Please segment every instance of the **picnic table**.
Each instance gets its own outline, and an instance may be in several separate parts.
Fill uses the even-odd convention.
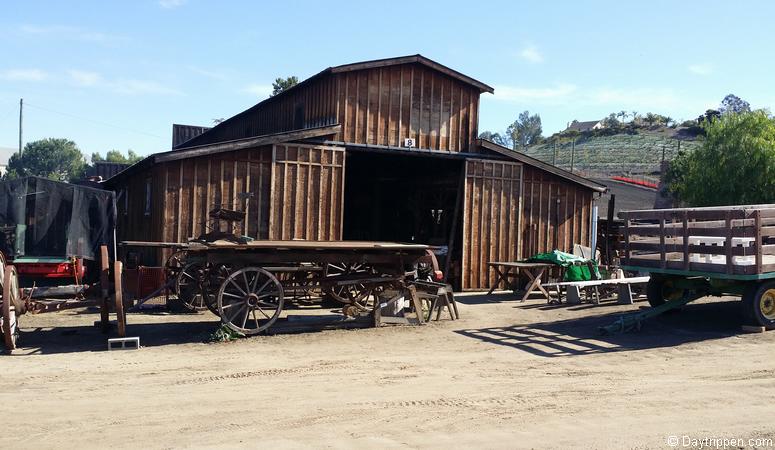
[[[515,291],[519,290],[518,285],[514,282],[509,281],[509,278],[518,278],[521,272],[525,274],[530,281],[529,281],[524,294],[520,301],[523,302],[534,292],[540,292],[548,301],[551,297],[541,284],[541,278],[547,269],[557,266],[553,264],[537,262],[488,262],[487,265],[495,270],[497,274],[497,279],[488,292],[488,296],[494,291],[501,281],[504,281],[511,289]]]

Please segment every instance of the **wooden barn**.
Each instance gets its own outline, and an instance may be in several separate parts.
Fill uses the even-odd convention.
[[[603,185],[478,138],[479,95],[494,92],[492,87],[419,55],[333,66],[209,129],[176,130],[175,136],[195,135],[168,151],[152,155],[107,181],[118,194],[118,240],[181,242],[208,232],[208,211],[218,206],[247,211],[247,221],[236,232],[258,239],[298,239],[321,240],[359,239],[415,242],[448,247],[451,254],[453,281],[459,289],[481,289],[495,280],[485,264],[489,261],[512,261],[555,248],[570,251],[575,242],[589,247],[593,196],[606,191]],[[160,264],[163,254],[145,254],[149,264]]]

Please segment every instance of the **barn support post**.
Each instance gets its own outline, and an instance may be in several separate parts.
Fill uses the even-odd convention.
[[[591,255],[591,259],[596,261],[597,230],[598,228],[598,205],[593,205],[592,209],[590,229],[590,239]]]
[[[615,203],[616,194],[611,194],[608,204],[607,217],[605,231],[606,243],[605,241],[606,263],[611,266],[611,226],[614,219]]]
[[[456,201],[452,219],[451,229],[448,243],[447,256],[445,263],[442,282],[446,284],[448,280],[452,255],[457,229],[457,225],[460,215],[461,204],[463,200],[463,194],[465,186],[465,180],[466,176],[465,171],[465,160],[461,169],[459,183],[456,195]]]

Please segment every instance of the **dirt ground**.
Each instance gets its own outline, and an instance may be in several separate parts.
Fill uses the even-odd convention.
[[[328,331],[258,337],[229,343],[205,344],[201,342],[217,325],[214,315],[130,314],[129,336],[141,336],[142,350],[107,352],[105,338],[91,325],[98,315],[80,310],[21,317],[23,348],[0,359],[0,406],[6,431],[0,434],[0,448],[159,448],[668,448],[670,435],[681,440],[710,438],[775,439],[775,332],[742,334],[737,299],[703,299],[678,312],[650,321],[641,332],[607,337],[596,336],[596,328],[644,305],[550,306],[539,300],[517,303],[512,293],[458,296],[462,320],[436,322],[426,326]],[[773,447],[764,440],[759,447]]]

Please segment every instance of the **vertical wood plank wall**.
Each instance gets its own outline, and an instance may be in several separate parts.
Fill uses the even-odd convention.
[[[495,274],[487,266],[488,261],[513,261],[517,259],[520,234],[520,210],[522,165],[518,163],[469,159],[466,163],[466,178],[464,198],[463,251],[462,271],[463,275],[462,285],[463,289],[482,289],[495,282]]]
[[[401,65],[335,74],[337,98],[337,119],[342,128],[334,140],[351,143],[401,147],[405,138],[415,138],[417,148],[458,152],[475,152],[480,90],[419,64]]]
[[[341,124],[341,132],[334,137],[335,141],[362,144],[402,147],[404,138],[415,138],[417,148],[456,152],[478,152],[476,144],[480,93],[478,89],[420,64],[399,65],[325,75],[274,99],[270,99],[237,115],[206,133],[187,142],[186,146],[206,144],[298,129]]]
[[[283,144],[274,146],[273,182],[271,189],[272,206],[269,225],[269,239],[340,240],[342,235],[342,218],[345,152],[343,148],[335,147]]]
[[[573,249],[573,244],[590,245],[590,220],[592,208],[593,194],[590,190],[564,180],[547,172],[525,165],[524,178],[523,209],[522,213],[520,258],[525,259],[535,254],[557,249],[570,253]]]

